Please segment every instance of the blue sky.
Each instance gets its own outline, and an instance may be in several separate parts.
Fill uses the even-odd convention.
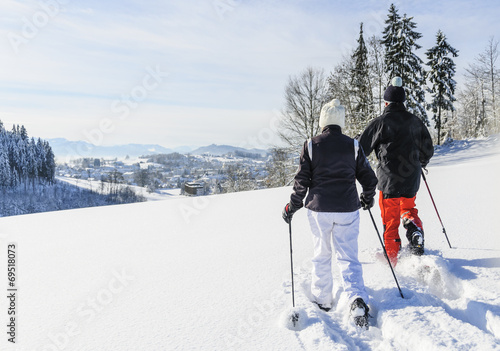
[[[156,143],[168,147],[184,145],[229,144],[245,146],[266,147],[283,103],[283,90],[289,76],[298,74],[308,66],[324,68],[327,73],[355,46],[360,22],[365,22],[365,36],[380,35],[391,1],[347,1],[303,0],[282,1],[218,0],[167,1],[138,0],[118,1],[91,1],[57,0],[24,1],[2,0],[0,7],[0,51],[2,66],[0,73],[0,118],[9,129],[13,123],[25,125],[31,135],[47,138],[62,137],[72,140],[84,140],[105,145],[131,143]],[[400,14],[412,16],[422,34],[420,56],[433,45],[436,32],[440,29],[447,35],[449,43],[459,50],[457,81],[463,73],[463,68],[484,50],[490,36],[500,39],[500,25],[497,18],[500,8],[499,1],[433,0],[395,2]]]

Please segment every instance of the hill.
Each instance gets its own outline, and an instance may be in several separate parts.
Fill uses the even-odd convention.
[[[208,146],[198,148],[190,152],[192,154],[198,155],[207,154],[215,156],[220,156],[228,154],[243,155],[265,156],[268,152],[267,150],[257,149],[248,149],[226,145],[219,145],[213,144]]]
[[[83,158],[87,157],[100,158],[125,158],[126,156],[137,157],[146,155],[167,154],[175,152],[186,154],[188,153],[196,155],[209,154],[213,156],[221,156],[230,153],[242,156],[265,156],[268,150],[254,149],[248,149],[226,145],[218,145],[214,144],[207,146],[196,148],[188,146],[184,146],[173,148],[168,148],[155,144],[131,144],[108,146],[99,146],[83,141],[72,141],[62,138],[55,138],[48,140],[57,159],[60,160],[67,158]]]
[[[112,157],[125,158],[126,156],[135,157],[152,154],[170,153],[176,151],[154,144],[130,144],[110,146],[99,146],[83,141],[72,141],[62,138],[48,139],[57,159],[92,157],[98,158],[103,157]]]
[[[7,342],[7,334],[0,341],[3,350],[283,350],[492,350],[500,346],[500,237],[498,228],[492,220],[498,215],[500,156],[497,139],[493,138],[478,147],[449,149],[431,161],[427,178],[454,249],[448,247],[425,187],[421,188],[417,200],[426,231],[426,256],[402,258],[395,271],[406,299],[401,299],[388,266],[377,258],[382,250],[368,214],[361,212],[360,257],[371,302],[372,325],[369,331],[359,332],[346,319],[346,307],[336,267],[337,303],[330,313],[321,312],[307,300],[312,246],[305,210],[300,210],[294,217],[293,225],[296,301],[308,314],[304,330],[294,332],[283,327],[279,316],[291,306],[288,228],[281,218],[281,211],[291,192],[290,187],[258,191],[10,217],[1,219],[0,269],[7,283],[7,243],[15,243],[17,250],[18,320],[16,345]],[[375,206],[373,213],[381,230],[380,214]],[[2,298],[5,322],[8,299]]]

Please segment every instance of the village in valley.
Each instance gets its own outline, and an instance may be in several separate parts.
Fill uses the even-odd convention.
[[[269,154],[264,152],[258,153],[250,153],[230,152],[220,155],[212,154],[208,152],[201,154],[183,154],[175,152],[170,154],[160,154],[136,157],[115,158],[97,157],[76,158],[65,162],[57,162],[56,179],[105,194],[112,186],[130,186],[150,199],[159,199],[163,197],[182,196],[197,196],[232,192],[265,188],[268,171]]]

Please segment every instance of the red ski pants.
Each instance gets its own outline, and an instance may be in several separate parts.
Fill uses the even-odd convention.
[[[412,221],[418,227],[423,230],[422,223],[418,215],[418,211],[415,207],[415,196],[411,198],[402,197],[396,198],[390,198],[384,199],[384,195],[381,191],[379,194],[379,203],[384,229],[384,242],[389,259],[395,264],[397,260],[397,255],[401,246],[401,240],[399,234],[400,219],[406,218]]]

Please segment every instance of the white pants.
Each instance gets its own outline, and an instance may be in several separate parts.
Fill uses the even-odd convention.
[[[313,237],[314,248],[311,292],[317,303],[331,307],[333,303],[333,283],[331,259],[332,257],[332,238],[338,265],[342,276],[344,290],[350,302],[359,297],[361,297],[368,304],[368,295],[365,289],[362,273],[362,267],[358,259],[359,212],[359,211],[343,213],[335,212],[315,212],[308,209],[308,217]]]

